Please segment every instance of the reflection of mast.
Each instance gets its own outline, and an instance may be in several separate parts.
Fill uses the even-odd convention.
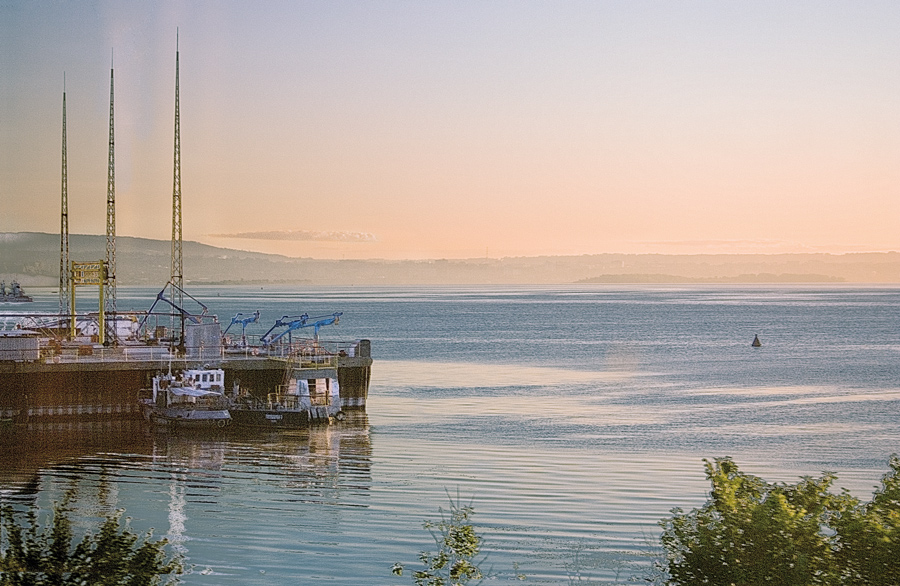
[[[64,86],[62,106],[62,152],[61,191],[61,214],[60,237],[60,262],[59,285],[59,309],[60,319],[65,319],[71,312],[69,298],[69,258],[68,225],[67,182],[67,155],[66,132],[66,101],[65,78],[64,73]]]
[[[185,511],[186,498],[185,500],[184,478],[173,477],[169,487],[169,502],[168,511],[169,529],[166,537],[172,545],[173,550],[176,554],[183,555],[187,554],[187,549],[184,544],[186,540],[185,534],[185,522],[187,518]]]
[[[110,481],[110,476],[106,467],[101,464],[101,468],[97,486],[97,499],[100,506],[105,510],[111,513],[117,509],[117,505],[119,501],[119,487],[118,483]]]

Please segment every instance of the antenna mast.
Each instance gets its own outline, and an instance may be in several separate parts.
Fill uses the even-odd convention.
[[[182,217],[181,184],[180,127],[179,88],[179,64],[178,31],[176,28],[176,55],[175,102],[174,155],[173,202],[171,257],[171,277],[172,289],[170,297],[178,307],[183,307],[183,274],[182,251]],[[184,342],[184,318],[182,314],[180,326],[180,339]]]
[[[67,318],[72,311],[69,302],[69,241],[67,189],[67,142],[66,119],[66,100],[65,77],[64,73],[64,87],[62,103],[62,119],[61,194],[60,254],[59,291],[59,313],[61,319]]]
[[[115,207],[115,180],[114,115],[114,85],[113,68],[111,62],[110,83],[109,136],[109,149],[107,195],[106,257],[106,266],[107,275],[102,286],[104,290],[104,311],[107,320],[112,320],[110,332],[114,343],[116,339],[116,329],[115,325],[116,313],[116,234]]]

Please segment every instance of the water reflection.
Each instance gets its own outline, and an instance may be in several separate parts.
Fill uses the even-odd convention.
[[[41,471],[57,465],[70,466],[79,459],[88,456],[96,463],[102,460],[104,454],[151,454],[153,440],[141,423],[136,421],[97,421],[93,422],[73,422],[18,425],[6,425],[0,429],[0,461],[3,465],[0,469],[0,490],[6,495],[34,495],[39,488]]]
[[[228,434],[204,435],[155,433],[140,421],[36,424],[3,428],[0,444],[0,489],[5,496],[35,496],[42,488],[41,484],[66,479],[106,481],[111,478],[138,484],[168,477],[174,483],[212,493],[218,492],[235,479],[246,475],[256,480],[307,489],[343,486],[341,476],[349,476],[349,487],[365,490],[369,488],[371,450],[368,419],[365,413],[351,413],[345,421],[334,425],[318,426],[303,430],[259,433],[234,431]]]
[[[93,529],[99,516],[117,509],[124,510],[132,528],[140,534],[155,527],[155,536],[168,538],[171,552],[182,555],[193,572],[187,581],[214,579],[216,584],[277,580],[317,571],[315,556],[299,555],[297,548],[329,556],[340,555],[346,545],[337,537],[365,526],[363,518],[370,506],[372,449],[367,415],[354,412],[341,423],[291,432],[229,434],[204,437],[153,433],[139,424],[96,423],[82,425],[8,429],[2,443],[4,465],[0,474],[0,498],[21,508],[33,504],[47,512],[68,493],[76,533]]]

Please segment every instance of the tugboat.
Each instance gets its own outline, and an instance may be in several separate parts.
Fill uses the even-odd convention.
[[[177,375],[169,373],[155,376],[151,389],[146,389],[139,401],[145,419],[157,426],[174,427],[214,427],[223,428],[230,424],[231,418],[228,407],[228,402],[223,392],[224,374],[223,369],[188,369]]]
[[[329,353],[320,347],[317,341],[310,341],[291,353],[286,360],[283,383],[277,387],[275,392],[267,394],[265,400],[241,389],[237,383],[231,396],[231,414],[234,424],[241,427],[287,428],[294,429],[306,427],[312,424],[325,424],[344,418],[337,373],[337,356]]]
[[[302,379],[293,378],[285,385],[280,385],[275,393],[269,393],[264,401],[249,394],[238,391],[230,406],[230,412],[234,425],[241,427],[252,427],[274,429],[295,429],[304,428],[317,423],[328,423],[335,419],[340,420],[344,418],[341,406],[338,382],[335,374],[330,377],[324,378]]]
[[[0,281],[0,302],[33,302],[33,298],[25,294],[19,283],[13,279],[9,288],[6,287],[5,281]]]

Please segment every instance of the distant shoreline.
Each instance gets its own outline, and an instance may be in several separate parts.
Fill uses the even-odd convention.
[[[263,285],[352,286],[383,285],[538,285],[588,284],[814,284],[819,283],[900,284],[900,252],[830,254],[826,253],[736,254],[627,254],[613,253],[558,256],[415,260],[369,260],[296,258],[215,247],[187,240],[183,244],[185,284],[255,286]],[[56,285],[59,273],[59,235],[46,233],[0,233],[0,279],[20,281],[24,288]],[[117,284],[162,287],[169,279],[171,241],[122,236],[117,238]],[[105,235],[70,235],[70,259],[103,259],[105,255]]]
[[[847,283],[846,279],[827,275],[809,274],[786,274],[756,273],[722,277],[685,277],[662,274],[611,274],[575,281],[579,284],[824,284]]]

